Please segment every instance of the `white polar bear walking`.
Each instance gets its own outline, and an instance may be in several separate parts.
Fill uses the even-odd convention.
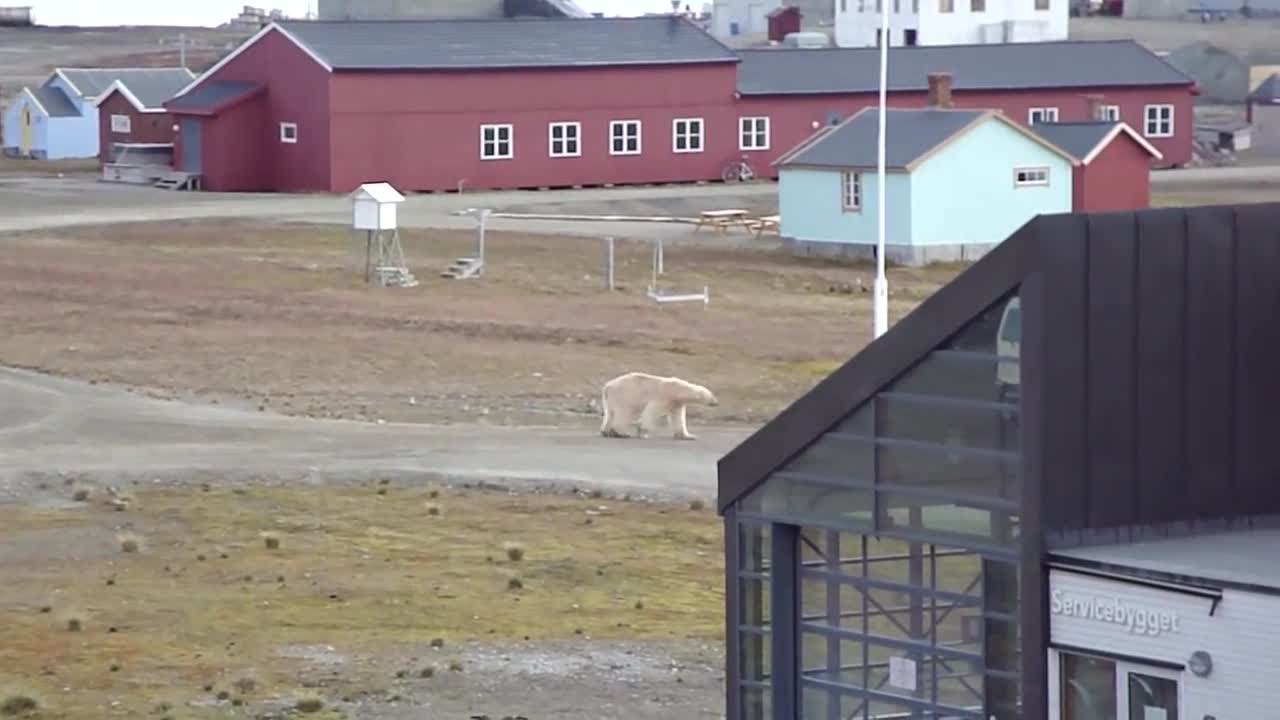
[[[673,377],[664,377],[638,372],[630,372],[617,377],[605,383],[602,390],[602,407],[604,415],[601,430],[603,437],[621,438],[633,436],[628,431],[634,426],[639,425],[638,436],[645,437],[654,430],[657,419],[664,416],[676,439],[692,440],[697,438],[687,430],[686,406],[691,403],[701,403],[714,406],[719,402],[708,388]]]

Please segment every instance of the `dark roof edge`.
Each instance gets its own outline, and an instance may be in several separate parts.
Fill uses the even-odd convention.
[[[1119,84],[1109,85],[1080,85],[1043,87],[1039,86],[980,87],[968,88],[960,84],[953,85],[953,92],[961,93],[970,92],[1040,92],[1048,89],[1059,90],[1128,89],[1150,87],[1178,87],[1196,85],[1194,80],[1169,81]],[[874,95],[878,89],[859,90],[845,89],[791,91],[757,90],[745,90],[739,87],[737,93],[744,97],[797,96],[811,96],[816,97],[834,95]],[[927,86],[922,85],[918,87],[888,87],[889,93],[916,92],[927,92]]]
[[[814,442],[846,416],[1022,282],[1035,255],[1039,225],[1047,220],[1045,216],[1036,216],[955,279],[946,284],[895,325],[768,422],[718,461],[717,504],[720,512],[761,483],[768,476]]]
[[[1227,589],[1273,596],[1280,596],[1280,587],[1258,583],[1251,583],[1221,578],[1206,574],[1191,575],[1141,567],[1135,564],[1110,562],[1080,558],[1051,552],[1049,556],[1051,562],[1064,566],[1062,569],[1069,572],[1074,568],[1078,568],[1168,584],[1220,590]]]
[[[626,61],[565,63],[533,64],[444,65],[388,66],[383,65],[371,66],[351,66],[330,64],[334,72],[456,72],[530,70],[551,69],[595,68],[650,66],[666,66],[712,64],[736,64],[742,61],[737,57],[718,58]]]

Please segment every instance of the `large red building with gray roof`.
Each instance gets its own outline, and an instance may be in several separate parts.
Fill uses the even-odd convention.
[[[846,116],[875,102],[878,59],[874,49],[733,51],[681,17],[644,17],[274,23],[255,35],[165,104],[180,125],[174,167],[200,176],[206,190],[347,192],[362,182],[386,181],[408,191],[589,186],[717,180],[731,162],[746,157],[759,174],[773,175],[772,161],[830,119]],[[1148,137],[1172,166],[1190,159],[1193,81],[1133,42],[1065,43],[891,49],[891,104],[924,105],[928,72],[952,73],[956,107],[999,108],[1019,122],[1086,119],[1088,95],[1101,94],[1123,119],[1141,131],[1148,116]]]

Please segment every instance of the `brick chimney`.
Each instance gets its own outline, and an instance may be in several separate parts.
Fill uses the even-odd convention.
[[[1089,94],[1085,96],[1087,105],[1088,121],[1098,121],[1105,120],[1103,112],[1103,105],[1104,99],[1102,95],[1098,94]]]
[[[952,78],[950,73],[942,72],[928,73],[928,106],[934,108],[952,108]]]

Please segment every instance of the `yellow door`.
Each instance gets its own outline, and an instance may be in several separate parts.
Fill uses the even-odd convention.
[[[21,127],[20,154],[25,156],[30,155],[32,147],[32,139],[33,133],[31,112],[29,106],[23,108],[21,115]]]

